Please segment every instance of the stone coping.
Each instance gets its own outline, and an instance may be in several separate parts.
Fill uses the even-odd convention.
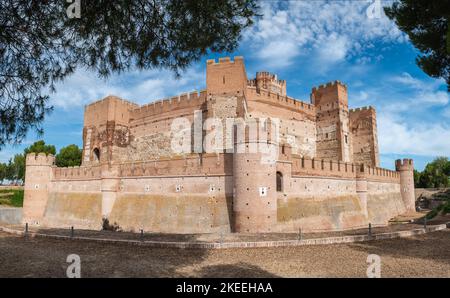
[[[450,223],[435,225],[417,229],[384,233],[370,235],[355,235],[332,237],[295,240],[290,240],[238,242],[213,242],[209,243],[195,242],[179,242],[157,241],[118,239],[96,238],[75,236],[73,237],[63,235],[47,234],[32,232],[27,232],[3,226],[0,226],[0,231],[21,236],[45,238],[64,240],[94,241],[96,242],[118,244],[125,244],[158,248],[202,249],[217,249],[240,248],[286,247],[291,246],[318,245],[349,243],[407,237],[443,230],[450,227]]]

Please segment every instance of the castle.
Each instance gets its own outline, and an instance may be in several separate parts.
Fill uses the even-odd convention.
[[[54,156],[42,154],[29,154],[26,159],[26,177],[23,221],[31,225],[101,229],[106,220],[123,230],[174,233],[254,232],[333,231],[387,224],[390,218],[415,209],[413,174],[413,163],[411,159],[396,160],[396,171],[380,168],[377,135],[376,113],[373,107],[348,109],[347,86],[338,81],[312,88],[310,103],[286,96],[286,82],[267,72],[258,72],[255,79],[248,79],[243,57],[235,57],[233,62],[229,57],[206,61],[206,90],[182,95],[141,106],[114,96],[110,96],[86,106],[84,116],[82,165],[78,167],[59,168],[54,165]],[[232,133],[218,135],[212,140],[222,144],[207,151],[203,146],[211,131],[216,130],[231,123]],[[265,153],[251,149],[265,146],[277,153],[270,157],[271,162],[264,161]],[[238,138],[235,119],[240,119],[239,125],[243,127],[244,137]],[[256,137],[249,133],[250,123],[256,123]]]

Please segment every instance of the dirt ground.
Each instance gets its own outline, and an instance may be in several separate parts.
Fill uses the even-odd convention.
[[[79,254],[81,261],[81,277],[88,277],[365,277],[368,265],[366,261],[369,254],[378,254],[381,258],[381,277],[450,277],[450,229],[443,231],[407,238],[348,244],[273,248],[210,250],[196,250],[164,249],[115,244],[106,244],[91,242],[81,242],[73,240],[58,240],[38,238],[28,239],[0,232],[0,277],[65,277],[68,264],[65,260],[69,254]]]

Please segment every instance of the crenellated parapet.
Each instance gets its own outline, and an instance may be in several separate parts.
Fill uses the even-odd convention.
[[[312,116],[315,116],[316,110],[315,106],[309,103],[287,96],[282,96],[282,95],[265,90],[257,90],[256,87],[252,87],[248,86],[247,89],[247,100],[252,100],[264,102],[269,104],[276,105],[295,110],[296,111],[303,112]]]
[[[347,91],[347,85],[338,80],[336,80],[334,81],[328,82],[324,84],[322,84],[318,86],[314,86],[312,89],[313,92],[318,91],[327,90],[331,88],[334,89],[337,87],[335,86],[340,86],[346,89]]]
[[[185,93],[169,98],[162,99],[143,105],[132,110],[130,116],[130,121],[147,117],[150,117],[164,113],[168,113],[180,109],[187,109],[192,108],[193,110],[202,108],[202,105],[206,103],[207,97],[206,90],[199,91],[201,92],[196,91]]]
[[[374,111],[375,113],[375,108],[372,106],[363,106],[365,107],[361,107],[349,109],[350,114],[351,113],[355,112],[370,111]]]
[[[169,159],[163,159],[135,162],[124,163],[119,165],[119,177],[150,177],[173,176],[202,176],[225,175],[232,175],[231,160],[232,158],[230,154],[193,154],[189,156],[182,156]]]
[[[413,171],[414,169],[414,164],[412,159],[402,159],[404,160],[399,159],[395,161],[395,166],[397,171]]]
[[[84,166],[62,167],[52,167],[53,175],[53,180],[78,180],[101,179],[101,165],[93,165],[91,166]]]
[[[208,59],[206,62],[207,65],[222,65],[235,64],[235,63],[239,64],[243,64],[244,58],[241,56],[235,56],[233,61],[230,57],[220,57],[218,60],[214,59]]]
[[[40,153],[28,153],[26,157],[26,165],[29,166],[52,166],[55,162],[55,158],[52,154]]]
[[[358,179],[363,179],[371,181],[389,182],[396,183],[400,183],[400,173],[390,170],[382,168],[369,166],[362,164],[357,164],[331,160],[321,159],[314,159],[292,155],[292,175],[301,176],[315,176]]]

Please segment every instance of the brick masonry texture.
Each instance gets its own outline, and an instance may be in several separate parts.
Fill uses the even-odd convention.
[[[408,159],[396,161],[396,171],[379,168],[376,114],[373,106],[349,110],[347,88],[342,82],[336,81],[312,88],[310,103],[287,96],[287,82],[268,72],[257,72],[255,79],[248,79],[242,57],[226,58],[208,60],[206,67],[206,89],[160,100],[141,106],[114,96],[109,96],[85,107],[83,135],[83,158],[81,167],[57,168],[52,155],[30,154],[26,160],[26,177],[23,222],[42,227],[69,227],[101,229],[105,220],[122,230],[175,233],[247,232],[336,231],[365,226],[369,223],[384,225],[393,217],[414,210],[413,161]],[[198,147],[198,141],[193,134],[198,123],[205,139],[213,129],[226,126],[228,119],[240,118],[243,124],[257,123],[260,137],[267,133],[267,139],[235,139],[232,134],[223,133],[223,144],[211,152]],[[246,149],[254,145],[275,148],[280,153],[271,164],[265,163],[263,153],[254,153]],[[180,153],[172,150],[173,135],[183,133],[191,150]],[[274,123],[279,133],[279,139],[275,139],[267,123]],[[186,127],[173,127],[180,118],[190,124]],[[212,124],[207,121],[213,117],[218,120]],[[265,125],[263,119],[270,119]]]

